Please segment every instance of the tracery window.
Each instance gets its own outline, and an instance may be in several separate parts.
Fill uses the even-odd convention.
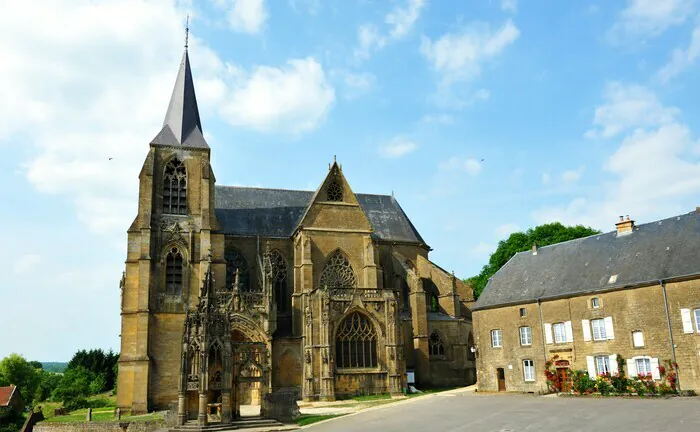
[[[322,273],[320,280],[321,287],[333,289],[336,288],[351,288],[356,287],[357,281],[353,270],[347,258],[340,251],[336,251],[328,260]]]
[[[178,214],[182,215],[187,214],[187,204],[186,200],[187,188],[187,175],[185,166],[179,159],[173,158],[165,167],[163,182],[163,212],[167,214]]]
[[[364,315],[358,312],[354,312],[345,318],[338,328],[336,339],[336,360],[338,368],[373,368],[377,366],[377,336],[374,327],[368,318]]]
[[[339,202],[343,201],[343,190],[339,183],[334,181],[329,184],[327,191],[327,201]]]
[[[435,331],[430,335],[429,342],[429,356],[445,356],[445,351],[444,344],[439,334]]]
[[[236,278],[236,271],[238,271],[239,277],[239,291],[250,291],[250,272],[248,263],[242,254],[236,248],[227,248],[225,252],[227,281],[227,286],[232,288]]]
[[[279,312],[286,312],[288,308],[287,277],[287,263],[283,255],[277,250],[273,250],[270,255],[272,267],[272,276],[273,290],[275,294],[275,299],[277,306]]]
[[[180,251],[174,246],[168,253],[166,257],[165,282],[165,293],[169,295],[180,295],[182,292],[183,270],[183,257]]]

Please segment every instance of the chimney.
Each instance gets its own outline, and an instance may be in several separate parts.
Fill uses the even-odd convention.
[[[628,234],[633,232],[634,228],[634,221],[630,219],[629,215],[625,216],[627,217],[620,216],[619,222],[616,223],[617,232],[618,236]]]
[[[537,255],[538,253],[538,248],[536,244],[537,243],[533,243],[532,250],[532,255]]]

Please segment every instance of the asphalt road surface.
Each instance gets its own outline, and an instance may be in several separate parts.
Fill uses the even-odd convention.
[[[527,431],[547,432],[574,431],[639,431],[700,431],[700,398],[640,399],[547,397],[525,395],[506,394],[500,395],[462,392],[433,395],[362,412],[309,427],[309,432],[369,432],[373,431],[390,432],[423,431],[427,432],[482,431],[514,432]]]

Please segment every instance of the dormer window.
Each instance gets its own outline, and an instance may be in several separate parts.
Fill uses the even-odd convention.
[[[591,299],[591,307],[595,309],[599,308],[600,306],[599,298],[595,297]]]
[[[343,189],[338,182],[334,181],[329,184],[327,191],[327,201],[336,202],[343,202]]]

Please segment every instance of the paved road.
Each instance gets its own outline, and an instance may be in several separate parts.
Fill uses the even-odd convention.
[[[434,395],[363,412],[309,427],[309,432],[370,432],[374,431],[391,432],[402,432],[420,430],[428,432],[485,431],[511,432],[530,431],[544,432],[565,431],[619,431],[632,430],[636,432],[649,431],[700,431],[700,398],[644,399],[539,397],[527,395],[487,395],[462,392],[442,395]]]

